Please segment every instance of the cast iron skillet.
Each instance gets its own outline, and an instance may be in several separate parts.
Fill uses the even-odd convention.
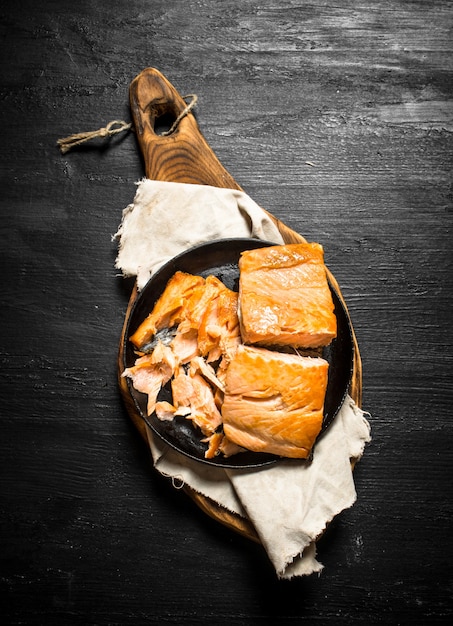
[[[124,368],[131,367],[137,358],[132,344],[128,339],[149,314],[172,276],[178,270],[205,277],[212,274],[218,278],[229,288],[237,291],[239,276],[238,263],[241,251],[274,245],[274,243],[247,238],[245,239],[225,239],[213,241],[196,246],[171,259],[154,274],[139,294],[132,308],[124,335],[123,358]],[[205,459],[206,444],[201,442],[203,436],[187,419],[178,417],[171,421],[160,421],[155,414],[147,416],[146,408],[147,396],[135,390],[130,379],[127,377],[129,392],[140,415],[158,437],[180,453],[198,461],[219,467],[232,468],[247,468],[258,467],[276,462],[279,457],[274,455],[249,451],[226,458],[220,456],[212,459]],[[329,362],[329,374],[325,401],[323,425],[319,438],[331,424],[338,412],[347,394],[352,373],[353,359],[353,345],[352,332],[348,316],[335,290],[329,285],[332,293],[337,321],[337,338],[323,350],[323,357]],[[158,399],[171,402],[170,384],[161,390]]]

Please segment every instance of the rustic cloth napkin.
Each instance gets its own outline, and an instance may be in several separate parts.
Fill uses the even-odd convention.
[[[362,455],[366,443],[370,441],[370,426],[365,414],[348,395],[335,421],[317,443],[312,461],[282,460],[273,465],[252,469],[225,469],[211,466],[190,459],[166,445],[148,428],[148,439],[154,466],[163,475],[171,478],[175,486],[186,484],[226,509],[251,520],[279,578],[289,578],[320,572],[324,566],[316,560],[316,541],[331,520],[343,510],[352,506],[356,499],[351,460],[357,461]],[[241,191],[197,185],[146,180],[139,182],[133,203],[124,209],[121,223],[115,237],[119,241],[116,266],[126,276],[136,276],[138,288],[143,288],[150,276],[169,259],[194,245],[212,240],[234,237],[254,237],[282,244],[283,240],[273,221],[251,198]]]

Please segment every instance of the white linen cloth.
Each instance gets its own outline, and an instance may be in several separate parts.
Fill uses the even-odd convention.
[[[249,519],[254,526],[279,578],[289,578],[320,572],[323,568],[316,558],[316,541],[331,520],[343,510],[352,506],[356,499],[351,462],[361,457],[366,443],[370,441],[370,426],[365,414],[348,396],[335,420],[316,445],[313,461],[282,460],[273,465],[252,469],[227,469],[214,467],[190,459],[166,445],[148,428],[148,439],[155,468],[164,475],[183,483],[234,513]],[[207,186],[157,181],[143,179],[138,185],[133,203],[124,209],[121,223],[115,237],[119,242],[116,266],[126,276],[136,276],[138,289],[142,289],[151,275],[169,259],[194,245],[212,240],[236,237],[253,237],[284,244],[280,233],[271,218],[244,192]]]

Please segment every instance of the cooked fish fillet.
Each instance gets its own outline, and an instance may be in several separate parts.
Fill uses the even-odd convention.
[[[221,424],[221,415],[216,405],[212,388],[206,380],[199,373],[187,374],[180,367],[179,371],[172,380],[171,384],[172,390],[173,404],[178,410],[182,407],[189,408],[190,412],[186,415],[190,419],[200,428],[204,435],[212,435]]]
[[[303,243],[260,248],[243,252],[239,262],[240,275],[239,292],[239,314],[243,343],[273,346],[289,346],[311,348],[328,345],[336,336],[336,318],[334,314],[334,306],[327,279],[322,245],[315,243]]]
[[[143,356],[136,360],[134,366],[125,369],[122,375],[131,379],[134,387],[140,392],[148,395],[147,410],[148,416],[155,410],[155,406],[160,389],[168,382],[177,370],[178,364],[173,352],[170,347],[164,345],[159,342],[152,354]]]
[[[267,349],[247,346],[240,346],[228,367],[226,374],[224,402],[221,410],[225,434],[233,443],[253,451],[270,453],[293,458],[307,458],[322,427],[324,399],[327,385],[328,362],[318,357],[304,357],[272,351]]]
[[[238,301],[238,294],[225,286],[220,280],[216,279],[217,283],[217,291],[207,304],[198,327],[198,341],[200,354],[206,358],[208,362],[216,361],[221,358],[224,354],[228,356],[234,352],[240,342],[240,332],[238,315],[237,311]],[[209,281],[209,277],[205,280]]]
[[[130,338],[131,342],[138,348],[143,347],[154,335],[159,330],[165,328],[169,328],[180,323],[183,318],[189,302],[197,302],[204,290],[205,282],[202,277],[189,274],[179,271],[177,271],[169,281],[164,291],[154,306],[152,311]]]

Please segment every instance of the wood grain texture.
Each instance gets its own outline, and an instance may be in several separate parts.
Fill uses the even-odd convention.
[[[0,593],[4,624],[208,624],[250,626],[305,624],[445,624],[451,620],[453,579],[451,519],[452,431],[452,261],[451,250],[453,125],[452,8],[451,1],[349,0],[342,2],[219,0],[116,0],[106,3],[28,1],[3,3],[0,17],[2,72],[0,80],[2,140],[0,145],[2,310],[0,349]],[[81,147],[62,157],[54,143],[61,136],[99,128],[112,119],[130,119],[128,88],[133,78],[149,65],[158,68],[182,94],[198,93],[195,115],[202,134],[230,175],[254,200],[295,231],[324,245],[327,263],[340,284],[359,340],[363,366],[363,407],[370,412],[374,438],[353,474],[359,499],[337,519],[319,543],[317,555],[326,568],[318,578],[278,582],[260,545],[227,530],[152,470],[147,450],[125,412],[117,386],[117,346],[132,287],[114,269],[116,246],[110,240],[145,171],[136,135],[130,133]]]
[[[190,114],[184,116],[170,135],[159,134],[156,130],[162,119],[167,118],[167,124],[171,127],[186,110],[187,104],[171,83],[155,68],[146,68],[132,82],[129,89],[129,97],[136,134],[144,160],[146,176],[150,179],[193,184],[204,184],[227,188],[240,188],[218,160],[200,132],[194,116]]]

